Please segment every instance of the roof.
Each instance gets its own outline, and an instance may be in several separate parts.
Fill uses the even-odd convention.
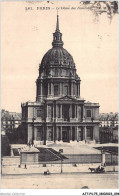
[[[99,120],[104,121],[108,121],[109,120],[110,121],[115,120],[113,121],[118,121],[118,113],[114,113],[110,112],[111,113],[103,113],[99,114]]]
[[[93,103],[89,101],[87,101],[83,104],[86,106],[88,106],[97,107],[95,106],[100,107],[99,103]]]
[[[21,120],[21,113],[11,112],[3,110],[1,112],[1,120],[9,121],[10,120],[19,120],[17,121]]]

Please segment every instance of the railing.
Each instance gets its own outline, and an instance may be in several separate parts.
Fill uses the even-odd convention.
[[[22,122],[31,122],[32,124],[33,120],[33,118],[22,118]],[[35,122],[44,122],[44,120],[40,118],[36,118],[34,121]]]
[[[70,122],[78,122],[78,118],[70,118]]]
[[[40,103],[34,102],[24,102],[26,103],[21,103],[22,106],[27,106],[31,105],[36,106],[40,106]]]
[[[46,118],[46,122],[53,122],[53,119],[48,117]]]

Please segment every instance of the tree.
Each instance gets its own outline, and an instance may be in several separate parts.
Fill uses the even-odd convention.
[[[1,156],[10,156],[10,146],[8,138],[6,135],[1,135]]]

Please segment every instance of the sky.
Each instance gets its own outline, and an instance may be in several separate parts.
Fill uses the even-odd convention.
[[[108,19],[105,12],[97,17],[96,17],[94,13],[87,9],[79,9],[79,2],[74,2],[70,1],[66,2],[60,1],[51,3],[41,2],[30,3],[26,1],[27,2],[2,2],[1,11],[1,86],[1,108],[13,112],[21,112],[21,103],[28,101],[35,101],[36,97],[36,81],[38,74],[39,65],[44,55],[52,46],[53,33],[55,32],[56,22],[56,17],[57,11],[55,10],[59,8],[60,31],[63,35],[64,48],[72,55],[76,66],[77,72],[81,80],[81,97],[88,101],[100,104],[100,112],[118,112],[118,37],[118,16],[117,14],[113,16],[112,20]],[[47,7],[44,11],[43,7]]]

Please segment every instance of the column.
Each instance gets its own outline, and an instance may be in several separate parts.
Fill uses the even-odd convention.
[[[42,98],[42,81],[41,79],[40,88],[41,91],[40,94]]]
[[[53,83],[51,83],[51,95],[54,95]]]
[[[77,105],[77,118],[79,121],[80,123],[81,119],[81,109],[80,105]]]
[[[75,82],[73,82],[73,96],[75,96]]]
[[[52,141],[56,142],[56,140],[57,128],[55,124],[54,129],[54,140]]]
[[[60,83],[60,96],[62,96],[62,83]]]
[[[59,130],[59,127],[56,127],[56,139],[58,142],[58,136],[59,132],[58,134]]]
[[[86,141],[87,137],[87,130],[85,125],[84,130],[84,134],[85,138],[84,138]]]
[[[68,141],[70,144],[70,127],[68,127]]]
[[[76,118],[78,118],[78,105],[76,105]]]
[[[75,141],[77,141],[77,127],[75,125]]]
[[[59,111],[58,107],[59,107],[57,103],[56,105],[56,109],[55,107],[56,111],[56,114],[55,119],[59,118],[58,117],[58,109]]]
[[[72,126],[70,126],[70,139],[72,142]]]
[[[62,120],[62,103],[60,106],[60,117]]]
[[[62,126],[60,127],[61,129],[61,133],[60,131],[61,134],[60,139],[62,142]]]
[[[51,97],[51,83],[49,83],[49,94]]]
[[[74,105],[75,107],[75,119],[76,117],[76,104]]]
[[[44,130],[45,132],[45,137],[48,142],[48,126],[46,126],[46,130]]]
[[[39,97],[40,95],[40,82],[37,81],[36,85],[37,87],[36,97]]]
[[[78,96],[80,96],[80,84],[78,84]]]
[[[53,136],[52,140],[55,141],[55,127],[53,125],[52,134],[53,132]]]
[[[53,104],[53,122],[54,120],[54,102]]]
[[[78,126],[76,127],[77,131],[77,138],[76,138],[78,142],[78,133],[79,129],[78,131]]]
[[[43,139],[44,137],[44,145],[46,145],[46,138],[47,130],[47,126],[44,126],[44,132],[43,130],[44,135]]]
[[[85,121],[85,110],[83,105],[82,107],[82,115],[81,119],[82,117],[82,121]]]
[[[71,96],[73,96],[73,81],[71,84]]]
[[[48,103],[46,106],[47,110],[47,115],[46,113],[47,116],[46,117],[48,118]]]
[[[49,88],[50,84],[48,82],[48,97],[50,95]]]

